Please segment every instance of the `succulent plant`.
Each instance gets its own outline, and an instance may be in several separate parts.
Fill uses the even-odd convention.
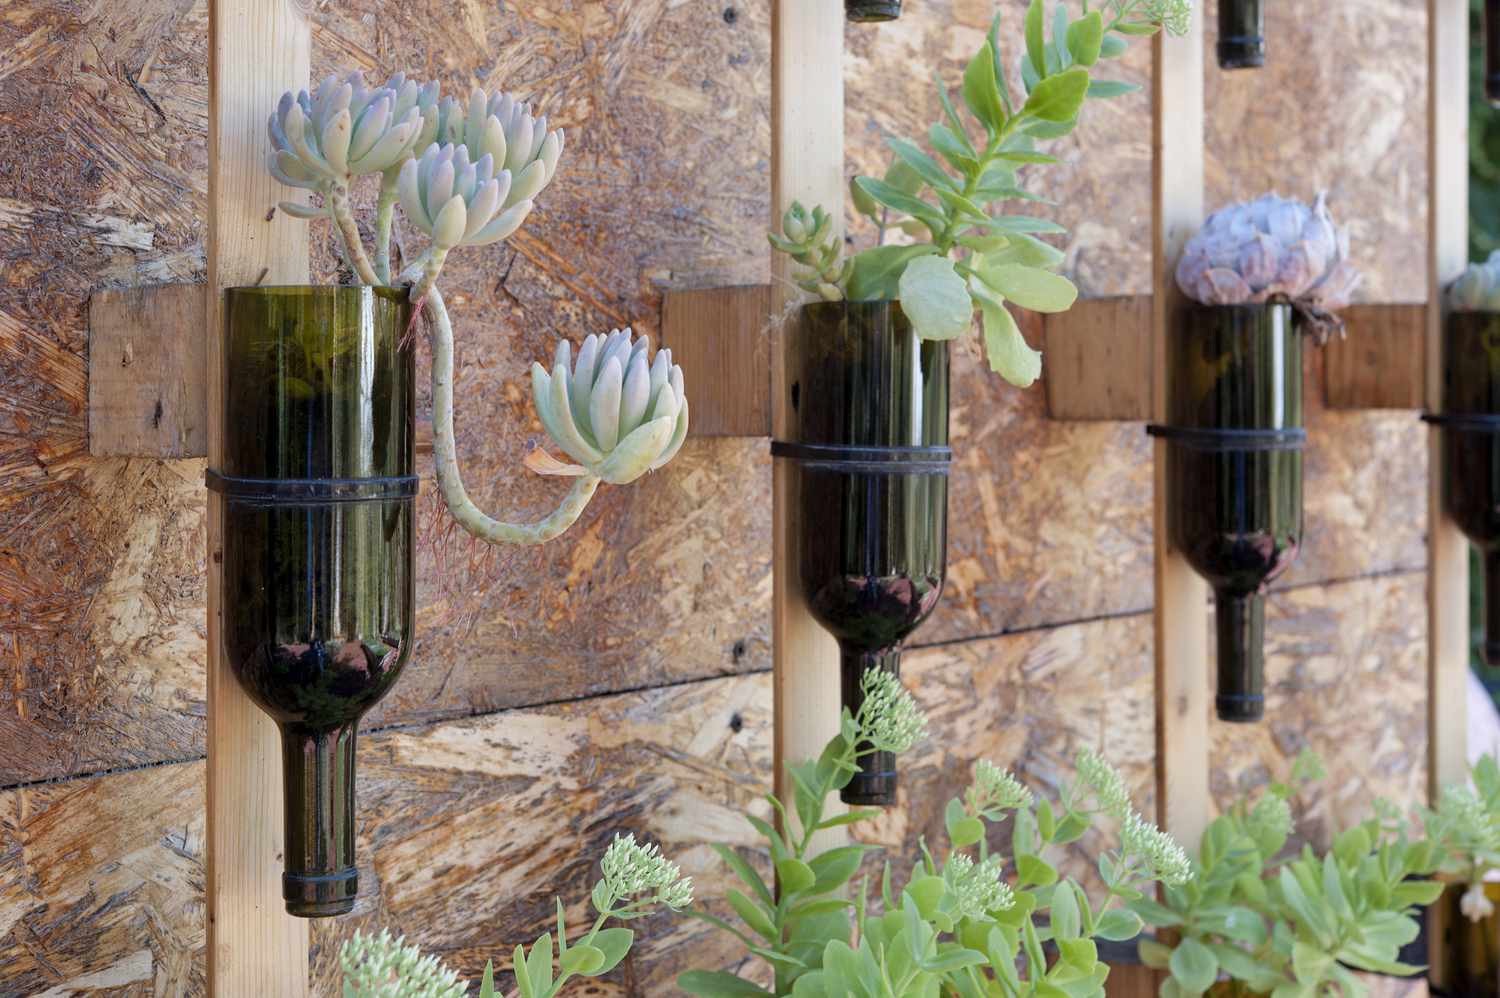
[[[854,210],[874,223],[878,244],[842,260],[842,244],[822,207],[810,213],[794,203],[770,243],[797,263],[796,286],[829,301],[900,301],[903,312],[922,339],[949,340],[970,333],[977,313],[990,368],[1013,385],[1027,388],[1041,373],[1041,355],[1026,342],[1011,309],[1056,313],[1070,308],[1078,290],[1056,271],[1064,263],[1064,253],[1036,236],[1063,234],[1063,227],[1045,218],[1000,213],[999,204],[1042,200],[1022,188],[1021,168],[1057,162],[1037,145],[1075,130],[1087,100],[1120,97],[1140,88],[1130,83],[1100,78],[1095,73],[1128,50],[1128,39],[1158,32],[1185,34],[1192,16],[1193,0],[1084,0],[1079,4],[1031,0],[1014,38],[1002,44],[997,14],[982,45],[964,69],[957,97],[939,81],[942,116],[926,132],[928,148],[894,135],[886,141],[894,156],[883,176],[856,176],[849,189]],[[1005,52],[1018,52],[1022,89],[1013,90]],[[886,242],[887,234],[899,231],[911,241]]]
[[[455,520],[472,535],[494,543],[536,544],[551,539],[575,522],[602,481],[622,485],[666,464],[681,447],[689,423],[683,375],[664,349],[651,362],[647,337],[633,340],[629,330],[588,338],[570,370],[571,346],[562,343],[553,375],[537,364],[533,373],[536,407],[551,436],[578,465],[528,458],[532,470],[575,477],[574,486],[550,515],[532,524],[512,524],[486,516],[468,497],[459,472],[453,425],[453,330],[437,280],[448,253],[457,247],[491,244],[512,236],[530,215],[536,198],[554,178],[565,144],[564,133],[511,94],[474,89],[466,102],[442,97],[437,83],[420,85],[398,72],[383,85],[370,89],[358,71],[345,77],[329,76],[312,92],[283,95],[268,124],[272,149],[265,162],[271,175],[285,184],[315,191],[325,198],[322,208],[284,201],[281,210],[298,218],[331,217],[343,256],[361,283],[410,285],[410,298],[431,317],[435,467],[440,491]],[[373,261],[365,249],[349,199],[350,183],[365,175],[381,176]],[[390,265],[391,228],[398,201],[412,226],[430,237],[429,247],[397,274]]]
[[[649,359],[650,338],[644,335],[633,341],[630,328],[587,337],[572,363],[570,343],[560,342],[551,375],[538,362],[532,365],[533,399],[536,410],[553,441],[580,465],[573,474],[590,474],[612,484],[626,484],[668,462],[681,447],[689,424],[682,369],[672,363],[670,349],[658,349],[654,360]]]
[[[532,210],[533,200],[513,201],[509,196],[514,186],[509,169],[495,172],[493,157],[486,152],[477,162],[470,162],[467,146],[450,144],[440,147],[433,142],[419,159],[407,159],[400,169],[397,185],[399,201],[410,223],[431,237],[435,253],[445,253],[459,246],[479,246],[501,241],[516,232]]]
[[[1500,250],[1495,250],[1484,263],[1470,263],[1464,272],[1450,288],[1448,294],[1450,304],[1455,310],[1468,312],[1485,311],[1500,311]]]
[[[1363,277],[1350,261],[1348,229],[1336,227],[1326,205],[1326,193],[1319,193],[1312,206],[1270,194],[1249,202],[1230,205],[1210,215],[1198,233],[1188,242],[1176,271],[1177,283],[1185,295],[1205,305],[1255,304],[1275,300],[1288,300],[1310,318],[1320,339],[1343,326],[1332,314],[1347,305]]]

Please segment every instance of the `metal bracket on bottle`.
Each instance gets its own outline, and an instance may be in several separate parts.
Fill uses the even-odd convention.
[[[208,489],[234,501],[258,505],[301,505],[369,501],[410,500],[418,495],[419,481],[416,475],[350,479],[268,479],[227,476],[209,468],[205,473],[205,484]]]
[[[1304,449],[1307,437],[1306,430],[1302,428],[1258,429],[1228,429],[1179,427],[1149,423],[1145,429],[1148,434],[1195,450],[1217,452],[1246,451],[1279,451]]]
[[[1441,413],[1425,413],[1420,416],[1423,421],[1442,429],[1463,432],[1486,433],[1500,433],[1500,414],[1468,413],[1455,414]]]
[[[926,446],[896,447],[811,444],[771,440],[772,457],[788,458],[814,470],[874,474],[949,474],[953,451],[947,446]]]

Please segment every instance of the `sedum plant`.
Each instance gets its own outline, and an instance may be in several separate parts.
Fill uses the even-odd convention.
[[[1181,998],[1206,994],[1223,976],[1245,992],[1282,998],[1355,997],[1367,994],[1354,969],[1404,977],[1422,969],[1398,961],[1399,949],[1418,935],[1415,907],[1431,903],[1441,891],[1441,884],[1416,878],[1432,872],[1436,852],[1428,840],[1408,838],[1404,821],[1390,804],[1377,800],[1374,816],[1343,831],[1322,857],[1309,847],[1289,856],[1282,855],[1292,828],[1289,785],[1273,784],[1252,804],[1244,797],[1207,827],[1188,882],[1165,887],[1160,903],[1144,897],[1129,905],[1149,925],[1172,932],[1176,945],[1143,937],[1137,945],[1144,964],[1169,972],[1160,989],[1161,998]],[[1306,753],[1293,768],[1295,784],[1322,778],[1321,765]]]
[[[569,943],[562,901],[557,899],[556,940],[551,932],[544,933],[529,950],[518,944],[512,957],[517,989],[509,994],[527,998],[554,998],[574,978],[597,978],[616,968],[633,944],[634,932],[622,926],[604,927],[609,920],[628,921],[641,917],[660,907],[679,911],[692,903],[692,881],[680,875],[679,866],[662,856],[657,846],[637,843],[633,835],[616,836],[601,859],[601,876],[590,895],[597,917],[588,931]],[[356,934],[340,948],[344,998],[462,998],[469,990],[455,972],[384,929],[379,935]],[[494,998],[497,994],[492,960],[485,968],[479,990],[480,998]]]
[[[399,73],[372,89],[358,71],[344,78],[329,76],[312,93],[284,94],[267,124],[272,147],[266,167],[282,184],[309,190],[322,197],[321,207],[285,200],[279,208],[295,218],[332,220],[343,260],[362,284],[409,286],[411,301],[431,315],[434,457],[439,488],[452,515],[467,532],[492,543],[536,544],[552,539],[576,521],[602,481],[624,485],[668,463],[684,442],[689,417],[682,373],[665,349],[651,357],[648,337],[633,338],[629,329],[587,339],[576,367],[569,367],[570,347],[562,342],[553,371],[532,365],[533,402],[549,434],[577,465],[535,456],[527,464],[535,470],[575,478],[572,488],[554,512],[537,523],[515,524],[488,517],[469,499],[459,471],[453,425],[453,329],[437,280],[449,253],[458,248],[498,243],[518,231],[556,174],[566,136],[512,94],[474,90],[466,101],[441,96],[438,83],[420,85]],[[366,251],[350,203],[351,187],[364,176],[379,177],[373,254]],[[394,212],[398,202],[409,224],[428,237],[428,248],[398,272],[392,269],[390,246]],[[584,365],[585,354],[599,363]]]
[[[1176,280],[1184,295],[1204,305],[1236,305],[1288,300],[1309,319],[1320,342],[1343,326],[1334,313],[1348,305],[1363,276],[1349,260],[1349,231],[1335,224],[1326,204],[1326,193],[1319,193],[1312,206],[1271,193],[1249,202],[1229,205],[1211,214],[1185,248],[1176,270]]]
[[[880,813],[877,809],[830,814],[826,804],[858,768],[867,751],[904,752],[925,734],[925,719],[895,676],[874,670],[865,675],[866,699],[858,716],[845,710],[840,730],[816,760],[792,766],[794,796],[790,806],[770,795],[781,830],[752,815],[746,818],[765,840],[776,875],[777,890],[727,845],[715,849],[744,885],[726,896],[737,924],[699,910],[688,913],[733,935],[770,972],[770,990],[723,971],[691,970],[677,979],[682,990],[708,998],[746,998],[771,995],[801,998],[912,998],[1056,995],[1101,996],[1109,968],[1099,960],[1095,939],[1132,939],[1142,921],[1124,906],[1153,881],[1179,882],[1188,875],[1188,860],[1178,845],[1133,811],[1121,776],[1097,754],[1085,749],[1077,758],[1078,783],[1061,787],[1057,803],[1038,799],[1012,775],[981,761],[964,796],[950,800],[944,813],[949,848],[935,853],[924,843],[903,887],[895,887],[889,863],[876,886],[865,880],[849,899],[847,890],[872,847],[856,844],[818,851],[813,843],[819,830],[857,823]],[[1120,846],[1098,857],[1103,894],[1094,898],[1074,879],[1060,877],[1048,850],[1080,840],[1102,816],[1120,824]],[[991,829],[1010,822],[1013,873],[988,846]],[[1049,966],[1046,945],[1061,956]]]
[[[1460,901],[1461,912],[1471,921],[1478,922],[1494,913],[1494,906],[1486,894],[1483,883],[1500,868],[1500,768],[1493,754],[1485,754],[1471,768],[1471,785],[1450,786],[1443,789],[1436,809],[1421,811],[1427,833],[1439,851],[1437,871],[1468,887]]]
[[[1495,250],[1484,263],[1471,262],[1460,277],[1450,287],[1448,295],[1450,306],[1458,312],[1500,311],[1500,250]]]
[[[1072,132],[1086,99],[1116,97],[1139,89],[1131,84],[1092,78],[1095,67],[1126,52],[1128,37],[1150,35],[1163,28],[1178,35],[1186,33],[1192,13],[1191,0],[1083,0],[1075,18],[1068,4],[1031,0],[1017,45],[1023,91],[1013,95],[1007,83],[998,14],[983,45],[964,70],[960,94],[969,119],[962,117],[941,80],[937,85],[945,116],[928,130],[929,152],[903,137],[888,140],[895,158],[883,178],[857,176],[850,187],[854,208],[877,224],[880,244],[843,261],[837,235],[822,209],[793,204],[769,241],[799,264],[798,286],[826,300],[899,300],[915,331],[926,339],[953,340],[968,331],[978,310],[990,367],[1011,383],[1025,388],[1040,375],[1041,354],[1027,345],[1006,303],[1041,312],[1066,311],[1077,297],[1076,287],[1056,272],[1064,254],[1036,236],[1063,233],[1062,227],[1044,218],[999,212],[997,204],[1043,200],[1021,188],[1016,171],[1023,165],[1056,163],[1035,145]],[[913,240],[886,243],[892,229]]]

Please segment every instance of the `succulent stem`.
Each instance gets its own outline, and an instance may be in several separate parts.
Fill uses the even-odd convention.
[[[332,215],[344,247],[346,258],[353,268],[361,283],[375,287],[381,283],[365,252],[349,202],[348,187],[342,184],[333,184],[329,195]]]
[[[394,210],[398,197],[395,175],[388,171],[383,176],[377,207],[377,221],[375,239],[376,256],[374,266],[377,277],[383,282],[389,283],[391,279],[390,246]]]
[[[424,277],[426,302],[430,309],[433,332],[431,344],[434,436],[434,458],[439,489],[452,516],[468,533],[486,542],[531,545],[543,543],[557,537],[576,521],[593,496],[601,480],[591,475],[580,476],[555,511],[540,521],[529,524],[513,524],[493,519],[482,512],[467,495],[458,467],[453,420],[453,336],[451,324],[441,292]],[[440,259],[434,264],[430,260],[425,272],[434,274],[441,263]]]

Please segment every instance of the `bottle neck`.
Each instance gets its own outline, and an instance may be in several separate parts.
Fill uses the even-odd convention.
[[[283,893],[288,913],[301,917],[326,917],[351,911],[357,891],[354,830],[355,749],[357,720],[331,730],[313,731],[285,725],[282,730],[285,826]]]
[[[1260,720],[1264,714],[1264,597],[1259,594],[1239,595],[1219,591],[1216,595],[1217,664],[1218,682],[1216,705],[1218,719],[1229,722],[1251,722]]]
[[[887,752],[871,752],[860,757],[857,762],[861,769],[841,792],[841,800],[850,804],[873,806],[890,806],[896,803],[898,777],[895,754]],[[874,652],[840,648],[842,705],[857,717],[864,702],[861,680],[866,671],[873,668],[899,677],[901,652],[897,649]],[[863,753],[869,745],[859,746]]]

